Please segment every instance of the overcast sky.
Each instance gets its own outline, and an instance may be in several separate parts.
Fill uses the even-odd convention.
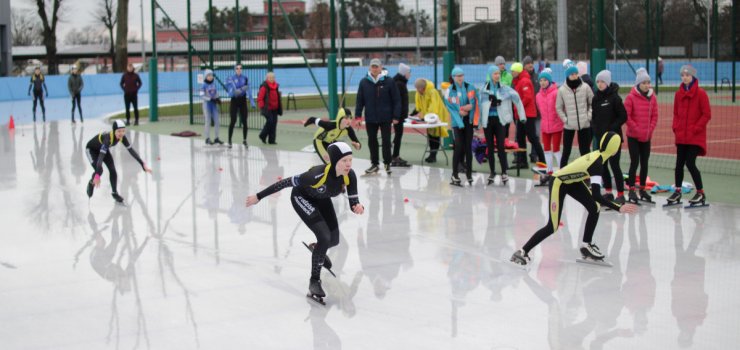
[[[75,27],[79,29],[91,24],[96,24],[92,13],[103,0],[64,0],[63,5],[66,10],[66,18],[58,27],[59,32],[57,36],[61,42],[65,37],[68,31]],[[180,26],[185,27],[187,17],[186,0],[159,0],[160,5]],[[130,0],[129,7],[129,31],[138,37],[141,30],[141,8],[142,0]],[[208,0],[191,0],[191,14],[193,23],[201,21],[208,6]],[[143,0],[145,35],[149,38],[151,27],[151,0]],[[247,6],[251,12],[261,13],[263,9],[263,1],[257,0],[239,0],[240,6]],[[28,0],[11,0],[11,7],[35,9],[35,1]],[[236,0],[212,0],[213,5],[220,8],[235,5]],[[430,12],[434,0],[418,0],[420,8]],[[415,8],[417,0],[398,0],[405,9]],[[314,0],[307,0],[307,9],[311,6]]]

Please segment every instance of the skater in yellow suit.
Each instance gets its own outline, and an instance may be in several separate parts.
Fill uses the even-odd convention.
[[[599,149],[583,156],[554,173],[550,179],[550,191],[549,220],[546,225],[536,232],[523,247],[512,255],[511,262],[526,266],[530,261],[529,252],[546,238],[558,230],[566,194],[570,196],[582,204],[588,212],[583,240],[580,251],[585,260],[602,261],[604,256],[596,245],[592,243],[593,234],[599,218],[599,203],[621,213],[633,213],[637,211],[637,206],[633,204],[626,204],[620,205],[606,199],[601,195],[602,179],[602,169],[607,160],[619,150],[621,143],[620,137],[615,132],[607,132],[600,141]],[[590,189],[587,183],[590,178]]]
[[[329,158],[327,151],[328,146],[341,139],[347,136],[350,138],[352,146],[357,150],[361,149],[361,145],[351,125],[353,120],[350,110],[346,108],[340,108],[334,121],[327,121],[312,117],[308,118],[304,123],[304,127],[314,124],[319,127],[314,136],[313,144],[317,154],[324,164],[328,164]]]

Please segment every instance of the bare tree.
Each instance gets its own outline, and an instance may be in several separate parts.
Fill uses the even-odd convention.
[[[115,55],[115,65],[113,66],[115,72],[121,72],[125,71],[128,61],[127,38],[128,40],[128,14],[129,0],[118,0],[118,4],[116,16],[117,23],[116,28]]]
[[[309,44],[313,49],[318,48],[320,51],[322,62],[326,63],[326,49],[323,40],[329,36],[330,22],[329,6],[326,2],[318,1],[314,3],[312,14],[310,14],[309,21],[305,34],[305,38],[310,40]]]
[[[112,64],[115,68],[116,64],[115,46],[114,39],[113,30],[117,22],[117,16],[116,0],[102,0],[97,7],[92,13],[96,21],[97,22],[102,24],[107,30],[109,38],[109,54],[111,58]]]
[[[11,9],[12,37],[12,46],[30,46],[42,44],[42,34],[41,25],[36,14],[32,11],[23,9],[13,8]]]
[[[63,10],[62,6],[63,0],[35,0],[37,11],[41,20],[42,28],[43,43],[46,49],[46,56],[48,68],[48,72],[50,75],[58,73],[57,42],[56,32],[58,22],[62,16]]]
[[[109,45],[109,38],[106,37],[106,33],[100,28],[94,25],[89,25],[79,29],[73,28],[66,34],[64,43],[68,45]]]

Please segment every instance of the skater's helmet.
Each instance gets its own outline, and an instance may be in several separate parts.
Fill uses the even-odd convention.
[[[117,120],[115,120],[112,125],[112,131],[114,131],[114,133],[117,129],[126,128],[126,125],[124,121],[119,119]]]
[[[603,161],[605,161],[614,155],[619,151],[621,144],[621,139],[619,135],[614,132],[606,132],[602,137],[600,141],[599,147],[599,151],[603,158]]]
[[[313,188],[318,188],[322,186],[325,182],[331,170],[336,168],[336,164],[344,157],[352,154],[352,150],[348,144],[344,142],[335,142],[330,145],[327,149],[329,156],[330,162],[325,167],[323,176],[319,180],[316,184],[312,185]],[[343,180],[344,180],[345,185],[349,185],[349,177],[345,175]]]
[[[434,113],[429,113],[425,115],[424,116],[424,121],[429,124],[434,124],[438,123],[440,119],[438,115]]]

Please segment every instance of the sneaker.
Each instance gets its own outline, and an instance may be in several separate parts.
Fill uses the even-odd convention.
[[[510,261],[519,265],[526,266],[530,263],[531,259],[522,249],[520,249],[515,252],[510,259]]]
[[[365,172],[367,174],[374,174],[378,172],[379,170],[379,168],[377,164],[372,164],[370,168],[366,169]]]
[[[112,193],[112,196],[116,202],[121,203],[123,203],[125,199],[116,193]]]
[[[602,259],[605,257],[604,256],[600,251],[599,247],[595,244],[591,243],[587,243],[583,242],[580,251],[584,258],[598,259]]]
[[[223,145],[223,142],[218,138],[217,137],[214,141],[214,144]]]
[[[384,165],[385,170],[387,174],[387,175],[391,175],[392,171],[391,169],[391,165],[387,163],[387,164]]]
[[[436,163],[436,156],[431,156],[431,155],[425,159],[425,162],[430,163]]]

